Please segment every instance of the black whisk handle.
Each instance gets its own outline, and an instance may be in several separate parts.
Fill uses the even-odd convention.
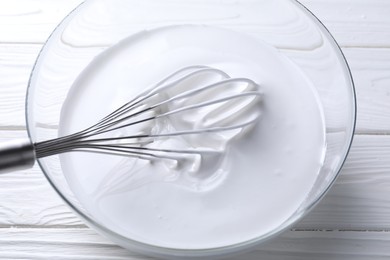
[[[30,168],[34,165],[35,159],[36,158],[33,144],[31,142],[28,138],[23,140],[14,140],[0,144],[0,173],[3,173]]]

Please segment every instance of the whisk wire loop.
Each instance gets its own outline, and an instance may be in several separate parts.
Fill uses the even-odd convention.
[[[259,116],[249,117],[231,122],[211,125],[203,127],[188,127],[188,129],[175,129],[174,131],[154,133],[152,132],[119,136],[109,135],[121,129],[129,129],[133,126],[141,125],[147,122],[154,122],[158,120],[168,119],[174,116],[179,116],[192,111],[202,111],[206,108],[212,109],[231,102],[242,100],[242,104],[256,110],[262,95],[256,83],[246,78],[231,78],[223,71],[205,66],[190,66],[173,73],[149,89],[143,92],[134,98],[103,118],[95,124],[80,131],[72,134],[49,140],[35,143],[34,145],[37,158],[75,151],[100,153],[125,156],[147,160],[162,159],[177,160],[189,155],[209,156],[219,154],[221,151],[202,149],[167,149],[163,147],[154,148],[149,145],[163,138],[167,138],[192,135],[217,134],[221,132],[242,129],[254,124],[258,121]],[[213,99],[206,99],[201,102],[190,103],[192,98],[202,95],[209,96],[212,91],[219,94]],[[206,79],[204,83],[190,84],[200,79]]]

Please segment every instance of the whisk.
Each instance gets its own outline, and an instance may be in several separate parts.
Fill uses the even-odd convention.
[[[255,123],[259,118],[259,106],[262,95],[257,84],[252,80],[245,78],[230,78],[228,74],[218,69],[206,66],[189,66],[175,72],[109,114],[93,125],[75,133],[49,140],[33,143],[29,140],[17,140],[4,145],[0,150],[0,172],[32,167],[36,159],[68,152],[90,152],[131,157],[146,160],[178,160],[183,155],[193,154],[203,156],[219,153],[218,149],[200,149],[196,148],[178,149],[159,147],[151,147],[150,144],[162,139],[199,135],[220,134],[231,131],[239,132]],[[196,114],[201,120],[195,123],[183,123],[179,127],[156,131],[152,126],[158,122],[162,124],[173,117],[191,117]],[[227,114],[226,111],[234,111]],[[253,113],[248,113],[250,109]]]

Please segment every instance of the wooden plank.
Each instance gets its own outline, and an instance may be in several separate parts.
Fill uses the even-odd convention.
[[[1,44],[0,47],[0,119],[0,125],[10,127],[10,126],[25,127],[25,98],[30,74],[36,58],[42,46],[41,44],[36,45],[26,44],[22,45],[6,44]]]
[[[51,186],[36,163],[35,166],[31,169],[4,174],[0,174],[0,228],[8,227],[23,226],[67,227],[76,226],[74,227],[84,226],[80,220],[60,198]],[[0,143],[8,140],[23,139],[28,137],[26,131],[7,130],[9,131],[0,131]]]
[[[304,229],[340,229],[377,230],[390,230],[390,198],[389,194],[390,186],[390,136],[380,135],[359,135],[355,139],[350,155],[335,185],[315,209],[298,224],[295,228]],[[38,167],[35,167],[31,170],[21,171],[0,176],[0,227],[26,226],[59,227],[83,226],[82,222],[68,208],[50,186]],[[25,131],[0,131],[0,141],[25,137]]]
[[[334,185],[325,197],[313,211],[308,214],[297,226],[297,228],[310,229],[314,227],[325,229],[330,229],[363,230],[390,230],[390,198],[389,194],[390,188],[390,136],[380,135],[358,135],[355,138],[351,151],[339,177]]]
[[[357,119],[357,126],[356,131],[360,134],[379,134],[390,134],[390,49],[357,49],[344,49],[344,53],[350,65],[355,84],[358,110]]]
[[[358,260],[368,259],[373,260],[390,258],[390,232],[350,232],[334,231],[330,232],[324,231],[290,231],[255,250],[229,259],[252,260],[264,259],[271,260],[327,260],[331,259]],[[154,259],[120,248],[89,229],[24,229],[0,229],[0,238],[1,250],[0,259],[70,259],[79,260],[83,259],[138,260]]]
[[[390,2],[386,0],[373,0],[369,1],[365,0],[301,0],[301,2],[319,18],[330,31],[335,38],[342,47],[367,47],[371,48],[376,47],[383,48],[390,47]]]
[[[319,17],[335,36],[341,45],[347,47],[390,47],[390,7],[390,3],[386,0],[374,0],[370,1],[362,0],[303,0],[302,3],[308,7],[313,13]],[[78,5],[83,0],[70,0],[66,1],[56,0],[0,0],[0,43],[43,43],[55,27],[66,15],[70,11]],[[194,1],[190,4],[197,4]]]
[[[65,1],[61,0],[0,0],[0,43],[44,43],[52,31],[61,20],[83,0],[69,0]]]
[[[359,104],[358,131],[351,154],[337,182],[321,203],[299,224],[293,232],[288,232],[259,250],[233,259],[253,260],[262,259],[274,260],[323,259],[390,259],[389,243],[390,232],[321,231],[316,229],[325,229],[390,230],[389,188],[390,182],[390,140],[388,135],[390,127],[389,94],[390,51],[385,48],[390,48],[390,2],[385,0],[304,0],[302,1],[324,22],[342,45],[352,68],[356,83]],[[65,206],[49,185],[39,169],[36,167],[32,170],[23,171],[8,175],[0,175],[0,187],[6,187],[0,193],[0,259],[149,259],[119,248],[88,229],[73,227],[84,227],[77,217]],[[19,45],[0,45],[0,128],[11,131],[0,131],[0,141],[23,137],[25,132],[16,130],[24,129],[24,96],[29,72],[41,45],[58,22],[80,1],[76,0],[0,0],[0,43],[23,43]],[[359,49],[364,46],[373,50]],[[34,228],[19,228],[29,226]],[[39,43],[30,45],[25,43]],[[312,231],[299,231],[303,229]]]
[[[350,49],[346,48],[344,51],[351,67],[355,82],[358,101],[358,110],[357,133],[362,134],[366,134],[379,133],[386,134],[390,133],[390,49],[364,49],[356,48]],[[24,111],[25,94],[31,69],[35,59],[42,45],[16,45],[10,44],[0,45],[0,88],[0,127],[18,126],[19,128],[25,126]]]
[[[65,227],[76,226],[74,227],[84,226],[80,220],[59,197],[52,188],[39,169],[37,167],[32,170],[16,172],[11,175],[0,175],[0,181],[2,188],[0,203],[0,227],[28,226]]]

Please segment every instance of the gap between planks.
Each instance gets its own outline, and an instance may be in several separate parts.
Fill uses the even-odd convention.
[[[90,229],[87,225],[83,224],[71,225],[25,225],[21,224],[13,225],[0,224],[0,229]]]
[[[390,3],[386,0],[357,1],[343,0],[332,1],[316,0],[302,0],[301,2],[315,15],[324,23],[339,42],[341,46],[349,48],[352,47],[390,47],[390,17],[388,14],[390,11]],[[83,1],[79,0],[70,0],[66,1],[58,0],[37,0],[33,1],[19,0],[6,1],[1,5],[2,9],[0,13],[0,42],[7,43],[28,43],[37,44],[45,42],[50,33],[61,20],[72,10]],[[188,8],[197,4],[194,2],[188,2]],[[11,30],[9,25],[13,25]]]
[[[336,182],[331,189],[316,207],[300,222],[293,227],[298,230],[328,229],[335,230],[390,230],[390,198],[388,194],[390,186],[390,138],[386,136],[356,136],[351,151],[342,171]],[[39,168],[36,166],[31,169],[10,174],[0,175],[0,223],[3,228],[12,227],[48,226],[52,228],[60,226],[79,227],[83,225],[79,218],[68,208],[50,186]],[[25,133],[10,131],[0,134],[0,141],[19,138]]]
[[[390,255],[390,237],[388,232],[363,232],[325,231],[317,230],[315,231],[288,231],[249,252],[226,259],[255,260],[261,259],[274,260],[333,260],[337,259],[350,260],[369,260],[389,259]],[[97,234],[92,230],[68,229],[54,229],[50,230],[32,229],[11,229],[7,230],[0,230],[0,236],[1,250],[0,259],[73,259],[77,260],[86,259],[144,260],[153,258],[148,257],[123,249]]]
[[[345,49],[344,52],[350,65],[355,84],[358,108],[356,134],[361,135],[376,135],[380,134],[385,135],[390,135],[390,91],[389,87],[390,81],[390,49]],[[25,130],[25,99],[27,84],[33,63],[39,50],[33,46],[28,47],[9,45],[11,46],[0,46],[0,76],[2,79],[0,83],[0,124],[3,130]]]

